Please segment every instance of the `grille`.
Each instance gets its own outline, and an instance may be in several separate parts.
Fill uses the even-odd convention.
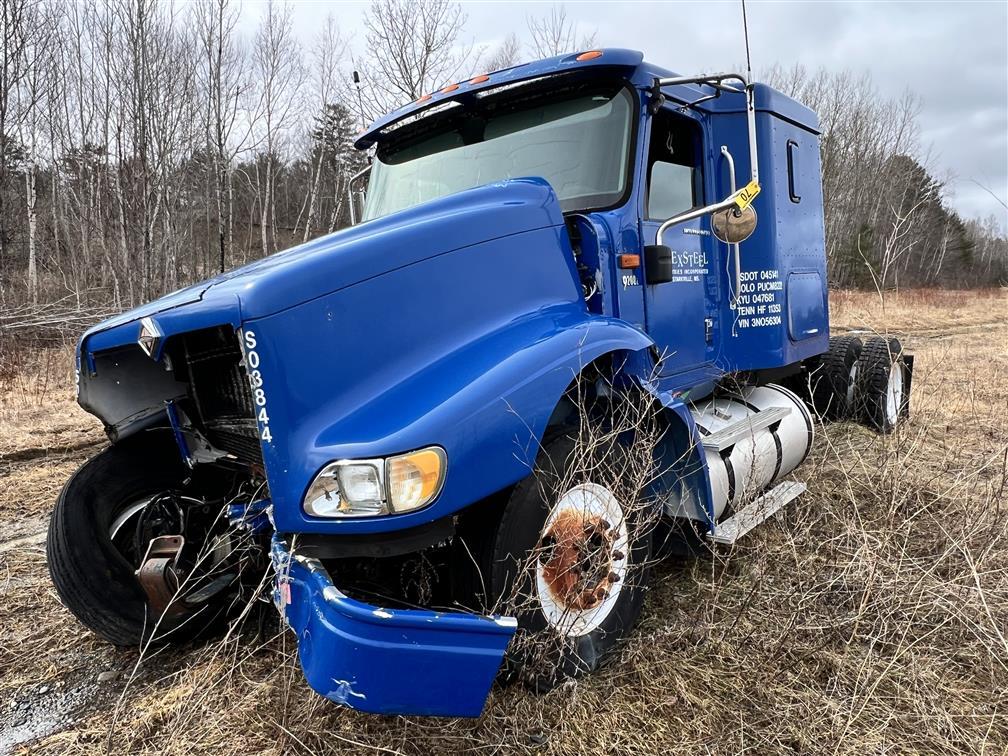
[[[242,355],[236,334],[229,329],[223,327],[192,332],[184,336],[183,343],[184,355],[190,379],[190,388],[198,423],[211,444],[222,451],[232,454],[244,463],[263,465],[262,455],[250,386],[242,361]]]

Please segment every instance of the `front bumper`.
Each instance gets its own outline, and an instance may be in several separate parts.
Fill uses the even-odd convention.
[[[297,635],[299,658],[309,686],[332,701],[360,710],[374,713],[478,717],[518,623],[512,618],[417,610],[386,609],[370,606],[347,597],[337,589],[320,561],[292,553],[286,541],[274,535],[271,555],[276,576],[274,601],[282,617]]]

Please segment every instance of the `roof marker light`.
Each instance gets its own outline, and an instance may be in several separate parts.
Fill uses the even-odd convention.
[[[580,54],[574,59],[579,62],[592,60],[601,57],[604,53],[600,50],[590,50],[592,51],[587,51]]]
[[[489,75],[485,74],[481,74],[483,75],[478,75],[469,80],[468,84],[478,84],[483,83],[489,80]]]
[[[441,89],[439,93],[447,93],[455,91],[459,88],[459,84],[450,84]]]
[[[430,94],[424,94],[415,101],[419,103],[425,102],[431,99],[432,95]]]

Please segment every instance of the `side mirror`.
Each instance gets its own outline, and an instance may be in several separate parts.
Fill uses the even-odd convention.
[[[736,244],[748,239],[755,229],[757,224],[757,216],[754,208],[749,204],[744,210],[734,206],[725,208],[712,214],[711,223],[711,229],[714,236],[721,241],[730,244]]]
[[[664,245],[648,245],[644,247],[646,282],[650,285],[671,282],[674,276],[673,255],[671,248]]]

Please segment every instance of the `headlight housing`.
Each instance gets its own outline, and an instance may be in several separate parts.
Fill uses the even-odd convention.
[[[339,460],[326,465],[316,476],[309,487],[303,502],[304,511],[310,515],[327,518],[376,516],[414,511],[430,504],[441,491],[446,473],[446,453],[439,447],[434,446],[387,458],[356,460]]]

